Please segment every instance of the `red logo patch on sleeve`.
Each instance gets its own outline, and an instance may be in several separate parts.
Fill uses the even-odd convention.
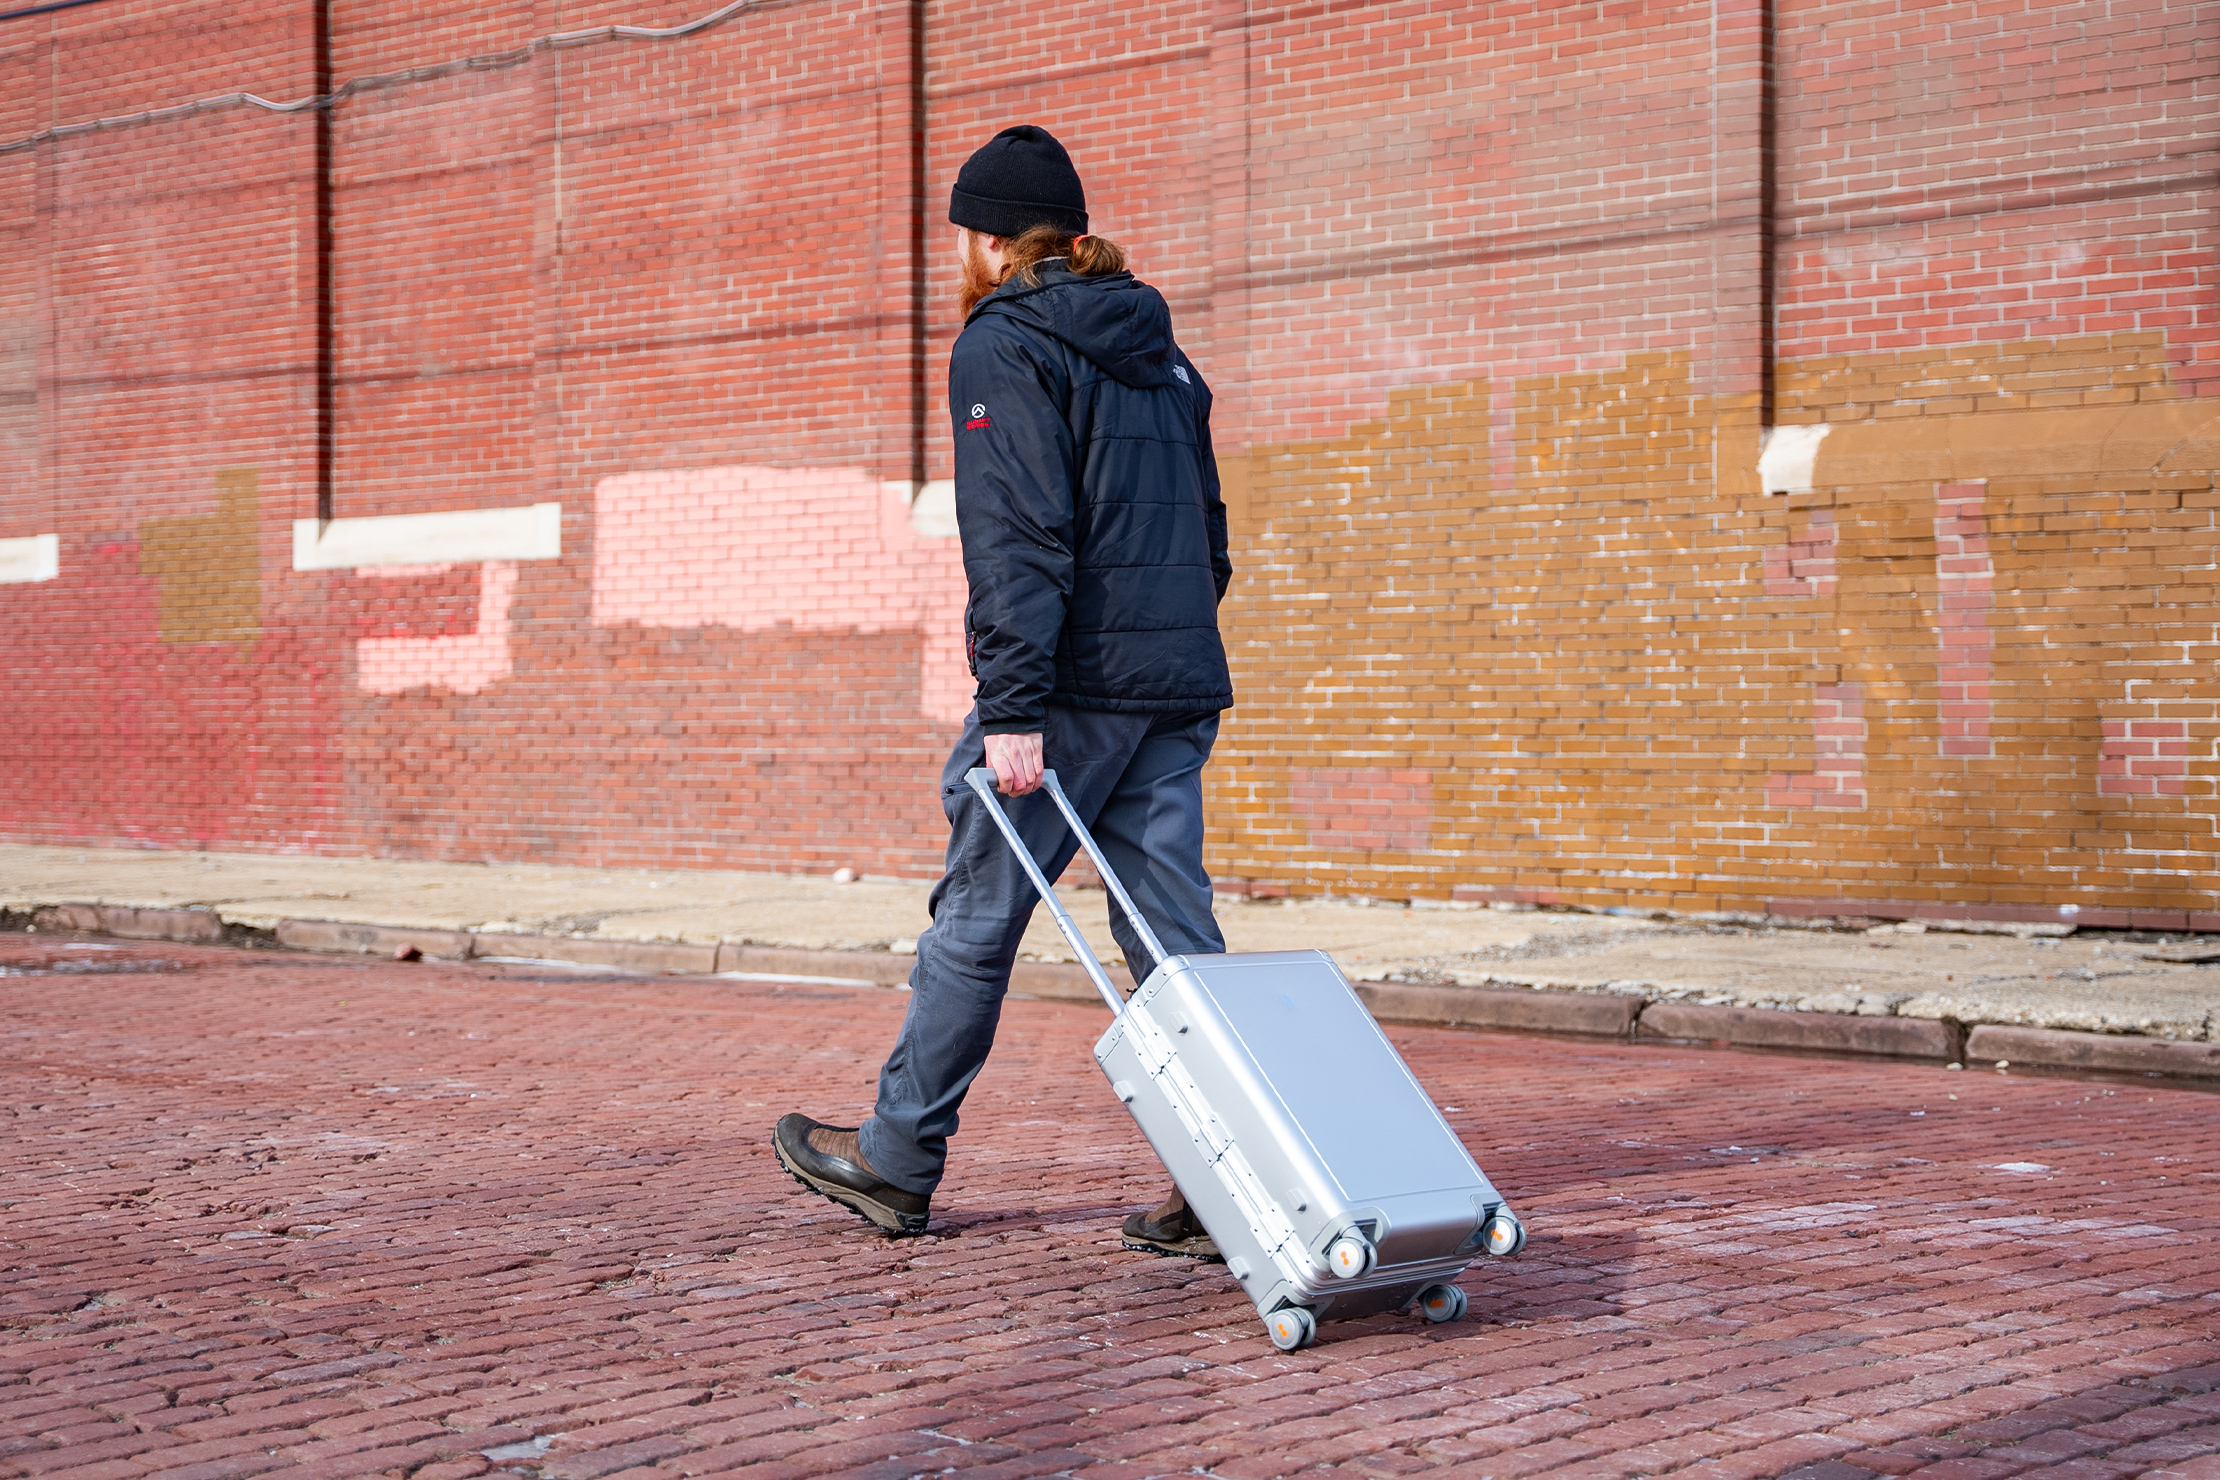
[[[975,403],[970,409],[970,418],[966,423],[966,429],[971,430],[988,428],[991,424],[984,405]]]

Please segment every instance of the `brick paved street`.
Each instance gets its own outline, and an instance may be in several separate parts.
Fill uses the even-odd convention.
[[[0,1470],[42,1480],[228,1480],[253,1474],[471,1476],[495,1469],[558,1480],[710,1474],[1219,1475],[1814,1475],[2220,1477],[2220,1177],[2211,1168],[2220,1099],[2180,1089],[1731,1052],[1394,1029],[1414,1068],[1535,1231],[1525,1255],[1470,1272],[1468,1321],[1436,1329],[1402,1317],[1328,1326],[1317,1348],[1277,1354],[1223,1270],[1121,1251],[1115,1222],[1159,1191],[1149,1156],[1087,1057],[1102,1014],[1076,1005],[1012,1002],[928,1239],[892,1244],[785,1180],[765,1148],[781,1110],[856,1115],[906,999],[899,992],[713,979],[643,979],[0,936],[10,1137],[0,1198]]]

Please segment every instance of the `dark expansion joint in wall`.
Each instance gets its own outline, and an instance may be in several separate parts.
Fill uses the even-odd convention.
[[[329,105],[314,108],[315,356],[316,519],[333,520],[336,441],[336,357],[333,243],[333,114]],[[330,99],[333,89],[330,0],[312,0],[313,92],[318,99]]]
[[[929,275],[926,254],[928,203],[926,197],[927,145],[926,0],[911,0],[909,19],[911,95],[909,104],[911,200],[909,249],[911,261],[910,364],[911,445],[909,477],[915,490],[927,480],[928,326]]]
[[[1757,363],[1761,427],[1771,427],[1775,420],[1775,371],[1777,347],[1777,153],[1778,87],[1776,45],[1776,0],[1760,0],[1758,9],[1759,47],[1757,263]]]

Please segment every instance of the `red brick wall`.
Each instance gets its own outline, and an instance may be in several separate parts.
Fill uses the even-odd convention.
[[[1835,4],[1795,6],[1782,33],[1782,358],[1792,360],[2160,329],[2173,383],[2200,392],[2220,368],[2212,237],[2215,68],[2220,65],[2220,9],[2209,3],[2096,6],[2083,4]]]
[[[1889,910],[2192,912],[2220,886],[2220,603],[2214,596],[2218,4],[1910,4],[1117,6],[783,0],[678,41],[616,40],[514,53],[550,32],[692,19],[674,0],[452,8],[336,2],[332,76],[428,72],[352,92],[332,109],[334,512],[344,518],[559,503],[560,557],[409,570],[294,570],[291,522],[316,512],[315,125],[239,106],[0,151],[0,539],[60,535],[59,579],[0,585],[11,703],[0,737],[0,838],[929,873],[943,841],[932,786],[952,724],[953,542],[894,485],[948,475],[949,181],[969,150],[1009,121],[1042,122],[1073,145],[1103,232],[1170,298],[1186,345],[1219,390],[1218,442],[1242,568],[1225,614],[1241,695],[1213,770],[1213,871],[1257,886],[1742,908],[1848,898]],[[282,100],[311,90],[309,5],[108,1],[0,24],[0,146],[51,128],[243,89]],[[1794,492],[1767,493],[1755,468],[1764,419],[1830,431]]]

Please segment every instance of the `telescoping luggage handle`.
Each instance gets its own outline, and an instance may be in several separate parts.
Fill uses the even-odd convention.
[[[1085,969],[1114,1016],[1122,1013],[1125,1002],[1003,809],[997,793],[997,774],[992,768],[982,767],[967,771],[966,782],[979,795]],[[1158,962],[1167,954],[1065,795],[1053,770],[1044,770],[1042,783],[1143,943]]]

